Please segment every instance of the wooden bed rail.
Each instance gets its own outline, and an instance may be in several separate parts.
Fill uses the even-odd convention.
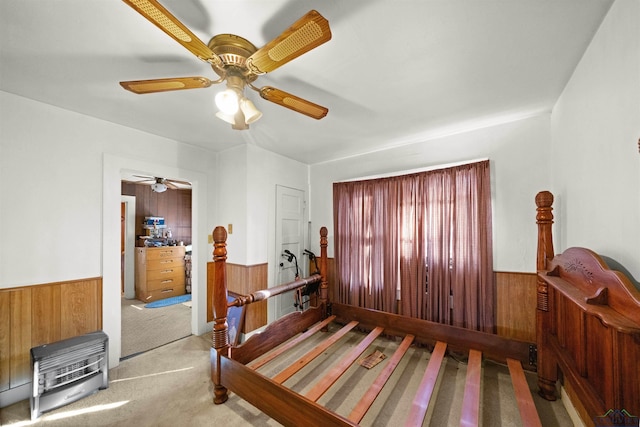
[[[306,278],[300,279],[274,287],[257,291],[245,296],[242,295],[237,297],[234,301],[228,304],[228,306],[234,306],[238,307],[267,299],[275,296],[284,293],[312,284],[319,283],[323,280],[320,274],[314,274]]]

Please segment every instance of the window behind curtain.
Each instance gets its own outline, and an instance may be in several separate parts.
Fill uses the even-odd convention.
[[[339,302],[494,333],[494,299],[491,204],[489,160],[455,167],[396,177],[334,184],[334,208],[335,254]]]

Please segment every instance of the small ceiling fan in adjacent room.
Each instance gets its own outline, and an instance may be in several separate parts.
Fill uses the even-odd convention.
[[[252,84],[261,75],[272,71],[331,39],[331,33],[328,21],[314,9],[310,11],[277,37],[259,49],[246,39],[232,34],[221,34],[213,36],[206,45],[156,0],[122,0],[203,61],[209,63],[219,78],[214,80],[199,76],[119,82],[122,87],[132,92],[140,94],[209,87],[226,81],[227,89],[215,96],[216,104],[220,110],[216,116],[231,124],[233,129],[241,130],[248,129],[249,125],[260,118],[262,114],[243,93],[246,86],[258,92],[263,99],[316,119],[321,119],[327,115],[328,109],[309,101],[270,86],[257,87]]]
[[[134,177],[139,178],[143,178],[143,181],[130,181],[136,184],[150,184],[152,191],[160,193],[166,191],[167,188],[174,189],[178,189],[191,188],[191,184],[189,182],[177,180],[158,177],[151,177],[147,176],[133,175]]]

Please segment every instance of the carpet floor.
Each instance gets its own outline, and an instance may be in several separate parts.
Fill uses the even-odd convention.
[[[121,359],[127,358],[191,335],[191,311],[190,304],[175,304],[170,306],[155,308],[146,308],[144,303],[138,300],[121,298],[122,333],[121,338]]]
[[[16,427],[31,425],[56,426],[226,426],[275,426],[279,424],[233,393],[224,405],[214,405],[209,361],[210,335],[191,336],[123,361],[110,372],[109,388],[68,405],[44,414],[34,422],[29,421],[29,401],[22,401],[1,410],[0,425]],[[410,356],[411,362],[398,367],[392,378],[395,387],[393,393],[383,392],[361,424],[365,426],[393,426],[402,424],[430,355],[426,350],[412,347]],[[483,367],[481,419],[483,426],[521,426],[507,366],[485,361]],[[466,365],[448,357],[441,371],[436,400],[430,406],[424,425],[437,426],[458,426]],[[355,366],[321,398],[320,403],[343,415],[348,412],[353,403],[362,393],[372,375],[376,375],[383,363],[369,370],[361,366]],[[304,391],[312,385],[313,379],[327,371],[332,363],[355,346],[361,336],[351,331],[332,351],[327,351],[313,363],[285,382],[286,386],[298,391]],[[534,394],[534,399],[544,427],[562,427],[573,426],[560,400],[549,403]],[[281,370],[319,341],[310,339],[302,346],[265,365],[259,370],[267,376]],[[378,338],[367,351],[367,354],[377,349],[389,355],[397,345],[394,341]],[[528,373],[527,378],[531,387],[535,391],[535,375]],[[302,418],[299,425],[306,425]],[[320,341],[323,334],[317,334]]]

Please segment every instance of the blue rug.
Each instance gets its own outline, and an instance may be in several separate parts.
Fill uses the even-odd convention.
[[[177,304],[183,303],[191,300],[191,293],[183,295],[172,297],[160,300],[154,301],[145,305],[145,308],[155,308],[164,307]]]

